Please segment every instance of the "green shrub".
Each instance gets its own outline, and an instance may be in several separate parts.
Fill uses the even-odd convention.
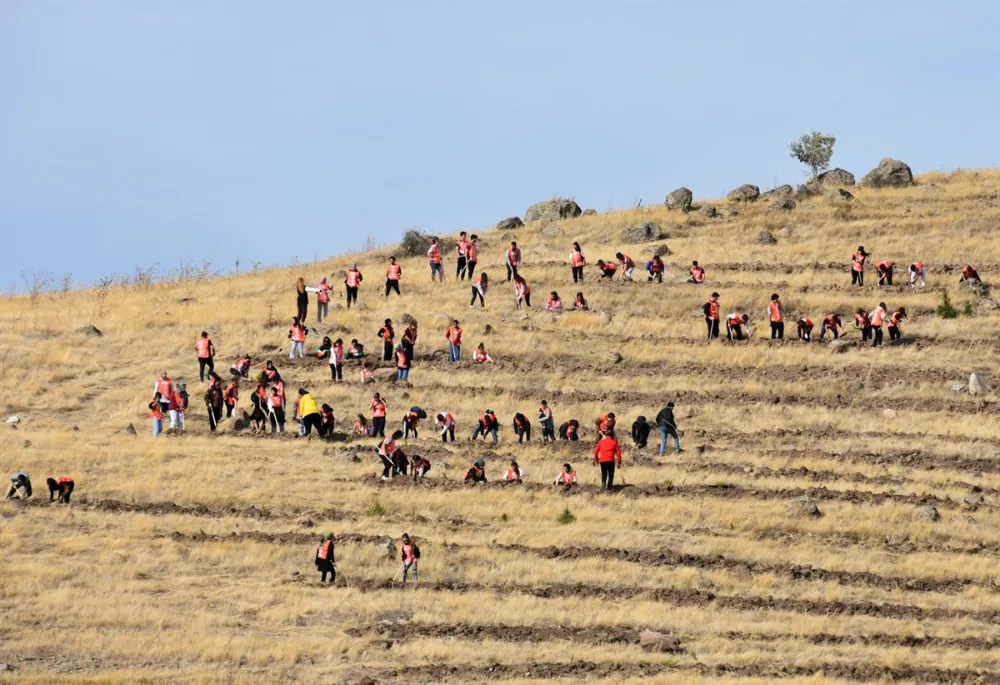
[[[952,319],[957,317],[959,313],[950,300],[947,291],[942,292],[942,299],[936,310],[939,317],[946,319]]]
[[[375,499],[366,504],[363,510],[363,515],[370,517],[384,517],[387,513],[386,509],[379,500]]]
[[[573,523],[576,521],[576,517],[570,511],[567,506],[562,513],[557,518],[557,522],[564,525],[568,525]]]

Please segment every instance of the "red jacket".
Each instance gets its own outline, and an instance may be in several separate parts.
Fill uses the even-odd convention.
[[[596,445],[594,451],[594,458],[595,462],[607,463],[617,461],[617,465],[621,467],[622,461],[622,454],[618,442],[610,436],[605,436]]]

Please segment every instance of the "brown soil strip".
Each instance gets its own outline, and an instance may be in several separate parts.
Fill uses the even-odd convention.
[[[410,623],[402,624],[385,622],[368,628],[353,628],[346,631],[352,637],[361,637],[373,632],[383,638],[395,641],[422,639],[464,639],[479,640],[488,639],[511,642],[543,642],[561,640],[591,644],[638,644],[640,628],[613,626],[572,627],[566,626],[473,625],[423,624]],[[970,651],[991,651],[1000,648],[1000,641],[983,638],[953,638],[883,634],[860,635],[841,635],[825,633],[811,634],[766,634],[730,631],[719,635],[703,636],[694,634],[683,637],[682,642],[696,641],[700,637],[717,637],[727,640],[770,642],[774,641],[797,640],[819,645],[852,645],[921,648],[925,647],[954,648]]]
[[[494,585],[461,582],[445,583],[423,583],[405,586],[387,581],[345,581],[344,585],[365,592],[412,589],[424,592],[480,592],[500,595],[521,594],[542,598],[591,597],[611,601],[642,599],[677,606],[712,606],[718,609],[737,611],[775,611],[825,616],[866,616],[897,619],[951,620],[964,618],[992,624],[1000,620],[1000,610],[990,611],[951,610],[943,608],[925,608],[904,604],[868,602],[826,602],[786,598],[725,596],[718,596],[713,593],[691,589],[616,586],[610,587],[565,584],[529,585],[510,584]],[[283,582],[308,583],[307,578],[298,577]]]
[[[873,663],[822,663],[811,665],[793,665],[777,663],[761,663],[741,665],[723,664],[709,665],[701,664],[679,665],[664,663],[621,662],[601,663],[577,661],[569,663],[531,662],[516,664],[493,664],[482,666],[438,664],[380,670],[375,680],[382,678],[405,680],[428,679],[433,682],[510,679],[521,678],[544,679],[570,678],[579,679],[652,677],[661,674],[675,672],[695,672],[703,676],[757,678],[781,678],[821,676],[860,682],[895,680],[909,680],[926,683],[994,685],[1000,683],[1000,673],[968,669],[940,669],[928,667],[894,667]]]
[[[1000,473],[1000,459],[943,456],[917,451],[878,453],[846,452],[841,453],[815,449],[795,450],[770,449],[768,450],[754,449],[755,454],[778,459],[820,459],[847,463],[883,466],[902,466],[926,470],[956,470],[975,474]],[[967,487],[971,489],[981,487],[971,483],[953,481],[949,484],[955,487]],[[720,449],[719,445],[706,449]],[[741,448],[746,449],[742,443]]]

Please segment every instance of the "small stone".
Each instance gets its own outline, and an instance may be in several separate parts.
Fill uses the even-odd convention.
[[[978,373],[972,373],[969,378],[968,385],[968,390],[969,394],[975,396],[984,395],[988,392],[988,388],[983,378]]]
[[[133,424],[129,423],[129,424],[119,431],[129,435],[136,436],[137,434],[136,430]]]
[[[951,391],[954,392],[961,393],[966,391],[968,387],[968,383],[958,383],[951,386]]]
[[[807,496],[803,496],[791,501],[788,506],[790,513],[797,516],[817,518],[823,515],[817,504]]]
[[[639,643],[642,649],[647,652],[670,653],[682,652],[682,648],[680,640],[672,635],[647,630],[643,631],[639,634]]]
[[[311,528],[315,527],[315,523],[310,518],[306,516],[301,516],[303,517],[298,518],[296,522],[299,526],[307,528]]]
[[[92,324],[88,324],[77,329],[77,332],[86,335],[94,337],[102,337],[103,335],[102,331]]]
[[[26,449],[30,447],[32,443],[31,444],[31,440],[23,439],[19,441],[19,447],[22,449]]]
[[[830,342],[829,347],[831,354],[842,354],[855,345],[855,343],[851,341],[842,339],[838,339]]]
[[[355,304],[354,307],[357,310],[368,310],[369,308],[365,301],[360,301]]]
[[[716,587],[714,583],[706,576],[702,573],[699,573],[697,577],[696,582],[698,589],[706,591],[713,591]]]
[[[15,424],[20,423],[21,419],[20,417],[16,415],[12,415],[6,419],[6,423],[11,424]]]
[[[482,335],[487,336],[494,334],[494,328],[489,324],[485,324],[482,330]]]
[[[915,509],[914,515],[917,520],[925,522],[936,522],[941,518],[939,513],[935,507],[930,505],[926,505],[924,506],[920,506]]]
[[[833,188],[826,192],[825,197],[827,200],[835,202],[848,202],[853,201],[854,197],[853,194],[841,188]]]
[[[777,240],[770,232],[766,230],[762,230],[759,234],[756,242],[760,244],[768,245],[772,245],[777,244]]]
[[[718,211],[716,206],[712,204],[705,204],[700,207],[699,213],[706,217],[710,218],[714,218],[718,215]]]
[[[600,311],[600,321],[601,325],[608,325],[613,321],[613,316],[610,312],[606,311]]]

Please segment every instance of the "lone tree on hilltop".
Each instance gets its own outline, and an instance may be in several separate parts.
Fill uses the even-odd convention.
[[[833,153],[833,149],[836,139],[834,135],[826,135],[817,131],[813,131],[809,134],[803,134],[800,138],[789,145],[790,156],[810,167],[814,178],[821,172],[827,168]]]

